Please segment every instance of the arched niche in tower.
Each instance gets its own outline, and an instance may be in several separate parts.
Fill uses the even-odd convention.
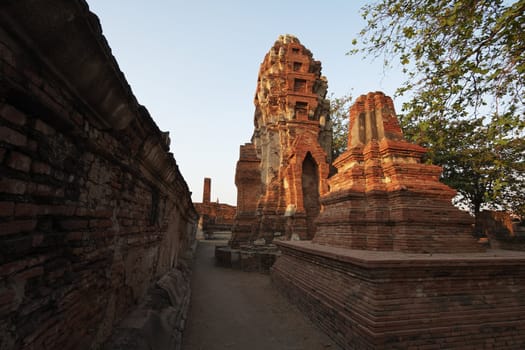
[[[308,152],[302,164],[302,183],[303,205],[307,219],[307,239],[311,239],[315,233],[315,220],[319,214],[320,210],[319,191],[319,169],[318,165],[312,156],[310,152]]]

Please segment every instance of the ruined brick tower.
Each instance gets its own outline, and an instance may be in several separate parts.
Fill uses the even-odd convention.
[[[330,193],[321,199],[324,210],[318,221],[318,230],[313,241],[317,243],[354,249],[387,250],[410,252],[466,252],[479,251],[480,247],[470,234],[473,222],[472,218],[452,205],[451,200],[457,192],[439,181],[442,167],[423,163],[421,159],[427,149],[405,141],[396,116],[392,99],[379,91],[360,96],[350,110],[348,150],[333,162],[338,172],[329,179]]]
[[[329,101],[325,99],[327,88],[326,78],[321,76],[321,63],[314,60],[311,52],[302,45],[296,37],[289,35],[282,35],[266,55],[260,68],[255,98],[254,132],[250,143],[240,146],[240,155],[236,171],[236,185],[238,190],[237,213],[231,242],[233,247],[260,237],[270,242],[277,233],[290,237],[294,232],[302,239],[311,239],[315,231],[314,221],[319,213],[320,207],[319,196],[326,191],[326,180],[328,176],[331,150],[331,126],[329,120]]]

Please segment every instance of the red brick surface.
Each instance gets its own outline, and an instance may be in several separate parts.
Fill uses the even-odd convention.
[[[202,203],[205,204],[210,203],[211,197],[211,178],[206,178],[204,179],[203,194],[203,198]]]
[[[319,194],[325,191],[329,168],[331,144],[331,130],[328,121],[329,101],[325,99],[327,86],[326,79],[321,76],[321,63],[313,59],[312,53],[293,36],[287,35],[279,38],[264,58],[259,71],[255,100],[254,132],[251,143],[242,146],[236,172],[236,183],[238,191],[236,221],[233,229],[232,246],[259,238],[271,241],[276,233],[289,236],[294,233],[305,239],[310,239],[313,235],[313,221],[318,214],[315,203],[318,199]],[[303,165],[306,159],[310,159],[316,166],[317,179],[312,180],[316,185],[311,194],[304,195],[303,178],[304,172]],[[284,215],[287,208],[293,210],[295,215],[288,220]]]
[[[96,349],[107,338],[113,327],[145,294],[148,288],[162,275],[175,267],[192,242],[197,217],[191,202],[189,190],[160,131],[144,108],[138,105],[112,57],[105,41],[94,25],[85,18],[93,19],[84,2],[76,0],[70,15],[77,25],[60,27],[65,45],[85,45],[82,50],[71,49],[78,61],[93,59],[82,56],[105,48],[106,66],[121,76],[116,85],[125,87],[130,99],[120,107],[133,109],[134,113],[129,123],[115,128],[103,123],[113,116],[97,114],[104,108],[96,103],[108,102],[101,98],[89,105],[87,97],[70,88],[74,83],[69,80],[85,75],[85,71],[73,69],[77,61],[67,61],[71,66],[48,66],[54,63],[52,59],[40,60],[40,51],[31,46],[41,44],[38,37],[28,43],[19,42],[21,36],[11,37],[9,33],[33,28],[18,28],[19,21],[13,19],[16,28],[0,31],[0,70],[1,81],[0,116],[0,349]],[[85,40],[69,43],[66,39],[85,29],[89,34]],[[22,2],[13,2],[5,6],[13,11],[1,15],[14,18]],[[105,91],[105,84],[95,84],[104,97],[119,95],[117,90]],[[21,12],[25,21],[39,13],[26,10]],[[47,19],[44,24],[61,18],[62,12],[58,11]],[[42,35],[53,42],[52,27]],[[49,3],[51,11],[64,8]],[[106,83],[118,78],[106,76]],[[68,68],[76,73],[68,76]],[[116,119],[124,120],[128,115]]]
[[[237,187],[237,203],[236,212],[232,229],[232,238],[230,244],[234,247],[238,247],[240,243],[245,243],[257,237],[258,222],[257,213],[257,209],[258,199],[261,195],[260,164],[260,160],[257,156],[255,147],[252,142],[240,146],[240,153],[236,168],[235,183]]]
[[[358,98],[350,111],[349,149],[333,162],[338,172],[327,181],[331,190],[320,198],[324,208],[317,221],[317,230],[313,242],[321,244],[358,249],[437,253],[442,252],[474,252],[482,249],[473,236],[473,219],[466,213],[454,207],[450,202],[456,192],[439,181],[441,170],[438,166],[421,163],[421,158],[425,152],[425,148],[405,142],[395,114],[392,100],[382,93],[369,93]]]
[[[272,278],[275,284],[315,322],[345,349],[525,349],[525,253],[500,250],[484,251],[472,236],[473,219],[450,204],[455,191],[439,182],[441,167],[421,163],[424,148],[404,142],[394,111],[392,101],[381,92],[359,97],[351,109],[349,149],[333,163],[339,172],[327,180],[331,190],[321,196],[323,208],[317,222],[317,230],[313,240],[305,242],[277,242],[282,254],[272,267]]]
[[[272,267],[272,279],[275,285],[295,303],[316,323],[345,349],[521,349],[525,346],[525,252],[495,251],[485,253],[453,254],[413,254],[397,252],[371,252],[321,246],[307,242],[278,242],[283,254]]]

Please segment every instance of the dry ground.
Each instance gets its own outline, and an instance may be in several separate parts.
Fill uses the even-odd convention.
[[[199,241],[192,280],[192,300],[183,339],[183,350],[217,350],[221,349],[278,350],[340,350],[324,333],[319,330],[279,293],[272,286],[269,275],[252,272],[247,272],[215,266],[214,257],[214,245],[226,243],[224,241]]]

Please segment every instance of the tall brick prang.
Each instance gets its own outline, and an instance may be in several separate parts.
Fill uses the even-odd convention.
[[[312,239],[315,229],[314,221],[320,211],[319,196],[326,191],[326,181],[328,174],[331,150],[331,127],[329,119],[329,101],[325,99],[327,87],[326,78],[321,76],[321,63],[313,59],[312,53],[302,45],[296,37],[285,34],[278,39],[265,57],[260,69],[255,97],[255,129],[250,143],[242,146],[239,160],[237,164],[236,183],[238,191],[237,212],[231,243],[234,247],[261,237],[270,242],[276,234],[290,236],[294,234],[303,239]]]

